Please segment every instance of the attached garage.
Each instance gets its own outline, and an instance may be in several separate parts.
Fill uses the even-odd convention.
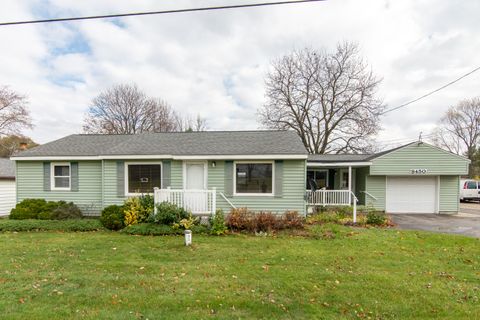
[[[438,213],[438,176],[412,177],[398,176],[394,176],[386,178],[386,211],[390,213]]]
[[[469,159],[460,156],[423,142],[414,142],[401,147],[373,155],[369,160],[370,165],[365,174],[365,205],[390,213],[398,214],[405,213],[455,213],[459,211],[459,186],[460,176],[468,174]]]
[[[8,159],[0,159],[0,216],[9,215],[11,209],[15,206],[16,202],[15,175],[15,169],[14,162]]]
[[[337,194],[353,193],[359,204],[378,210],[396,214],[409,213],[455,213],[459,211],[459,187],[460,177],[468,174],[469,160],[465,158],[424,142],[416,141],[396,148],[373,154],[331,154],[309,155],[307,163],[306,188],[309,193],[315,192],[316,198],[307,198],[307,205],[313,206],[326,205],[326,197],[321,195],[326,193]],[[329,204],[335,205],[338,201]]]

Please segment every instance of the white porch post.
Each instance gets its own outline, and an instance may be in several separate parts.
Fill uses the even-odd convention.
[[[351,183],[352,185],[352,168],[350,165],[348,168],[348,182],[349,198],[349,203],[351,204],[352,199],[351,195],[352,189]]]
[[[216,187],[213,187],[212,190],[212,215],[215,215],[216,213]]]
[[[157,213],[158,196],[158,189],[159,189],[158,187],[154,187],[154,215],[158,214]]]

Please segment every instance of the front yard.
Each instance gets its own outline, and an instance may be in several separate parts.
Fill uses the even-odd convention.
[[[161,237],[132,236],[106,231],[81,233],[35,232],[0,233],[1,256],[0,301],[1,317],[11,319],[55,319],[72,318],[103,319],[156,319],[255,318],[272,319],[307,318],[311,319],[352,318],[411,319],[439,318],[480,319],[480,243],[478,239],[447,235],[379,229],[366,229],[324,225],[312,227],[312,235],[308,237],[293,236],[261,237],[242,235],[218,237],[194,235],[194,247],[183,247],[182,237],[171,236]]]

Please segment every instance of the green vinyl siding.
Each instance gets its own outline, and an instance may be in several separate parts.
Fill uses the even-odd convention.
[[[440,213],[459,212],[459,176],[440,176],[440,185],[439,196],[440,194],[439,209]]]
[[[462,175],[468,173],[468,160],[464,158],[424,143],[422,144],[415,143],[405,147],[384,155],[372,160],[372,164],[370,170],[370,175],[411,175],[411,169],[427,169],[426,175]]]
[[[184,162],[176,160],[178,161],[172,161],[171,164],[171,188],[174,189],[182,189],[183,187],[183,163]]]
[[[78,161],[78,191],[44,191],[44,161],[16,161],[17,181],[17,201],[19,202],[25,199],[32,198],[42,198],[48,201],[64,201],[73,202],[79,206],[83,213],[87,215],[96,214],[102,209],[102,185],[101,181],[102,177],[102,168],[101,161]]]
[[[306,164],[305,160],[283,160],[283,188],[281,197],[269,196],[247,196],[235,195],[227,198],[236,208],[243,207],[247,207],[252,210],[256,211],[265,210],[278,213],[282,213],[287,210],[296,210],[301,214],[305,214],[305,205],[304,196],[305,192]],[[208,185],[209,189],[215,187],[217,191],[217,207],[227,212],[231,211],[231,207],[219,193],[225,193],[225,161],[216,161],[216,166],[212,168],[212,161],[208,162]]]
[[[365,204],[368,206],[374,207],[376,210],[385,211],[386,187],[386,176],[378,176],[366,175],[366,190],[369,194],[365,194]],[[376,199],[372,198],[375,197]]]
[[[90,161],[78,161],[78,191],[44,191],[44,165],[42,161],[17,161],[17,179],[18,189],[17,196],[19,201],[28,198],[43,198],[47,200],[59,200],[72,201],[78,205],[88,214],[99,214],[103,207],[114,204],[121,205],[127,198],[123,192],[119,192],[119,188],[125,187],[119,180],[119,164],[121,169],[127,162],[156,163],[161,162],[161,159],[155,160],[116,160]],[[266,210],[281,213],[287,210],[295,210],[305,215],[305,203],[304,199],[306,171],[306,162],[302,160],[283,160],[282,165],[282,178],[275,181],[277,185],[281,183],[282,190],[281,194],[266,196],[233,196],[228,199],[237,207],[247,207],[255,211]],[[215,167],[212,166],[212,161],[208,161],[208,188],[217,188],[217,207],[229,212],[231,207],[220,195],[225,189],[225,161],[215,161]],[[171,189],[183,189],[183,161],[170,161],[170,169]]]

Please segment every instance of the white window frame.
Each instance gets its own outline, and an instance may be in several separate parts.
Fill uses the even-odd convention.
[[[71,163],[69,162],[52,162],[50,165],[50,184],[51,190],[62,191],[70,191],[71,189]],[[67,187],[56,187],[55,184],[55,177],[61,178],[60,177],[66,178],[68,176],[55,176],[55,170],[54,170],[56,166],[68,166],[69,168],[69,176],[68,174],[69,182],[69,186]]]
[[[234,161],[233,172],[233,186],[234,196],[259,196],[270,197],[274,196],[275,192],[275,161]],[[272,166],[272,192],[270,193],[237,193],[236,176],[236,172],[237,164],[271,164]]]
[[[307,166],[307,171],[324,172],[326,173],[326,186],[324,187],[328,188],[329,184],[329,171],[328,169],[314,168],[310,167],[309,169]],[[308,185],[306,190],[312,190],[308,188]]]
[[[128,196],[140,196],[146,194],[153,194],[154,190],[153,190],[149,193],[130,193],[129,190],[129,173],[128,169],[129,165],[160,165],[160,175],[161,173],[160,182],[160,189],[163,185],[163,181],[164,177],[163,170],[163,165],[161,161],[159,162],[125,162],[124,171],[124,177],[125,195]]]

